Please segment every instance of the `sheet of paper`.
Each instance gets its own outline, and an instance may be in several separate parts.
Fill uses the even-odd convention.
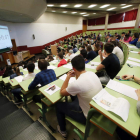
[[[101,90],[101,91],[92,98],[98,105],[107,110],[109,110],[109,109],[111,105],[117,98],[111,95],[104,89]]]
[[[61,89],[59,87],[55,85],[57,87],[53,90],[50,89],[49,91],[49,89],[50,87],[44,90],[44,91],[50,95],[52,95],[59,90]],[[52,86],[53,86],[53,85],[52,84]]]
[[[126,122],[128,118],[129,114],[130,104],[126,99],[122,98],[117,98],[110,107],[109,110],[110,111],[111,111],[118,115]]]
[[[138,55],[138,52],[136,51],[129,51],[132,53],[137,53]]]
[[[58,60],[55,60],[51,61],[52,64],[54,64],[58,62]]]
[[[122,94],[131,98],[135,100],[138,100],[138,97],[135,91],[136,89],[124,84],[120,83],[116,81],[110,80],[106,86],[107,87]]]
[[[84,65],[86,66],[86,68],[92,69],[96,69],[98,67],[96,66],[92,66],[89,64]]]
[[[131,65],[140,67],[140,64],[132,61],[127,60],[126,63]]]
[[[128,57],[129,60],[134,60],[132,61],[140,62],[140,59],[132,58],[133,57]]]
[[[65,74],[60,77],[58,78],[60,79],[64,81],[65,81],[65,80],[67,76],[67,74]],[[71,77],[69,81],[69,83],[71,83],[77,80],[76,79],[75,77]]]
[[[27,68],[24,68],[26,69],[22,69],[25,71],[27,71]]]
[[[13,79],[17,80],[17,82],[20,82],[18,83],[22,82],[23,78],[23,76],[18,76]]]
[[[35,65],[35,67],[38,67],[38,62],[34,63]]]
[[[99,65],[101,63],[99,62],[90,62],[91,64],[92,66],[92,64],[95,65]]]
[[[67,68],[72,69],[72,65],[70,64],[66,64],[68,65],[63,65],[63,67]]]
[[[39,70],[38,66],[36,66],[35,69],[38,70]]]
[[[56,69],[57,67],[50,65],[52,66],[48,66],[47,69]]]
[[[128,45],[129,48],[139,49],[137,47],[132,45]]]

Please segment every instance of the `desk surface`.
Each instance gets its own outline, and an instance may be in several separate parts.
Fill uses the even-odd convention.
[[[4,83],[4,84],[8,84],[9,82],[9,80],[10,76],[7,77],[2,79]]]
[[[138,133],[140,125],[140,117],[138,115],[136,108],[137,101],[124,95],[112,90],[108,88],[105,88],[109,94],[113,95],[113,96],[118,98],[119,97],[125,98],[125,99],[129,101],[130,105],[129,116],[127,121],[125,122],[118,116],[115,114],[113,114],[113,113],[106,110],[101,107],[96,103],[92,100],[90,103],[90,106],[94,108],[100,112],[102,114],[108,118],[116,124],[126,131],[131,135],[135,137],[139,134]]]
[[[2,77],[1,75],[0,77],[0,82],[1,82],[3,78]]]
[[[45,86],[44,86],[40,88],[39,89],[39,90],[50,102],[54,104],[56,102],[62,98],[62,96],[60,94],[60,90],[56,92],[52,95],[50,95],[44,91],[46,89],[50,86],[47,85]],[[60,79],[59,79],[55,81],[49,84],[53,85],[54,84],[61,88],[64,81]]]

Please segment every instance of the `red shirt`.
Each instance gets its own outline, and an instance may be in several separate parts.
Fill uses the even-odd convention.
[[[62,59],[58,65],[59,68],[61,66],[67,64],[67,61],[64,59]]]

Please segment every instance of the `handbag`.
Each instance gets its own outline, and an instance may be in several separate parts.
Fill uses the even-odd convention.
[[[99,77],[101,84],[106,85],[107,85],[108,81],[109,83],[110,78],[105,70],[100,70],[102,71],[97,71],[95,74]]]

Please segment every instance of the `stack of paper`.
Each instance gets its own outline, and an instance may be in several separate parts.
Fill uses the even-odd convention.
[[[67,76],[67,74],[65,74],[62,76],[58,78],[62,80],[63,80],[64,82]],[[75,77],[71,77],[69,81],[69,83],[71,83],[77,80],[76,79]]]
[[[86,66],[86,68],[92,69],[96,69],[98,67],[96,66],[92,66],[88,64],[84,65]]]
[[[72,69],[72,65],[70,64],[66,64],[68,65],[63,65],[63,67],[70,69]]]
[[[129,57],[128,59],[133,61],[140,62],[140,60],[135,58]]]
[[[51,66],[46,67],[49,69],[56,69],[57,67],[51,65]]]
[[[20,82],[18,83],[22,82],[23,78],[23,76],[18,76],[13,79],[17,80],[17,82]]]
[[[136,51],[129,51],[132,53],[137,53],[138,55],[138,52]]]
[[[126,122],[128,118],[130,106],[130,104],[126,99],[122,98],[117,98],[111,95],[104,89],[102,89],[99,93],[92,98],[97,104],[106,110],[110,111],[118,115],[119,116]]]
[[[99,62],[90,62],[92,66],[93,65],[99,65],[101,63]]]
[[[55,85],[55,89],[53,90],[50,89],[50,87],[44,90],[44,91],[50,95],[52,95],[59,90],[61,89],[59,87]]]
[[[132,61],[127,60],[126,64],[127,62],[127,64],[131,64],[131,65],[140,67],[140,64]]]
[[[136,89],[129,86],[116,81],[110,80],[106,86],[107,87],[122,94],[136,100],[138,100],[138,97],[135,91]]]

